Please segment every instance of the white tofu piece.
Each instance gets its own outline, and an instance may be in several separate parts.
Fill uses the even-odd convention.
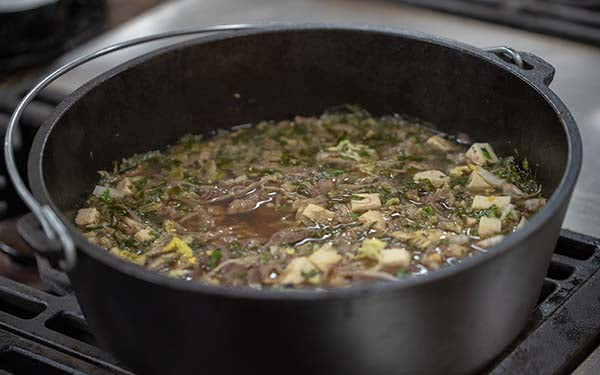
[[[494,205],[500,209],[504,209],[508,205],[511,203],[511,196],[488,196],[476,195],[473,200],[471,208],[476,209],[486,209]]]
[[[413,178],[414,181],[417,182],[422,179],[426,179],[430,181],[435,187],[439,187],[450,181],[450,178],[440,171],[436,170],[429,170],[427,171],[419,172],[414,175]]]
[[[470,217],[466,216],[468,217],[465,217],[465,222],[467,226],[467,227],[471,227],[479,222],[478,221],[478,220],[474,218]]]
[[[533,212],[537,211],[542,208],[545,204],[547,199],[543,198],[532,198],[534,199],[529,199],[524,202],[524,206],[528,211]]]
[[[491,188],[493,187],[485,181],[476,171],[472,171],[470,175],[466,187],[467,190],[473,192],[481,192]]]
[[[388,234],[392,237],[396,239],[402,240],[404,241],[409,240],[413,237],[412,233],[405,232],[401,231],[395,231],[391,233]]]
[[[453,145],[447,140],[438,135],[434,135],[427,139],[426,143],[429,145],[438,149],[445,152],[451,150]]]
[[[467,246],[465,246],[458,244],[449,244],[447,248],[444,250],[444,254],[449,257],[461,258],[465,256],[468,253],[469,249]]]
[[[380,231],[384,231],[386,227],[386,222],[383,216],[380,211],[370,210],[360,215],[359,220],[368,226],[372,226],[373,229]]]
[[[482,217],[479,222],[478,233],[481,238],[488,237],[500,233],[502,229],[502,224],[501,220],[496,218]]]
[[[381,208],[381,202],[378,193],[363,193],[361,194],[354,194],[357,196],[363,198],[359,200],[351,200],[351,210],[354,212],[366,211]]]
[[[117,185],[116,188],[121,191],[124,195],[129,195],[133,194],[134,185],[132,181],[128,177],[124,177]]]
[[[283,278],[281,282],[283,284],[301,284],[307,281],[304,275],[317,271],[316,267],[313,265],[307,257],[299,257],[294,259],[289,263],[284,271]]]
[[[315,252],[308,257],[311,263],[317,267],[321,271],[326,274],[330,269],[342,260],[342,256],[329,244],[326,244],[322,246]]]
[[[485,165],[488,163],[495,163],[499,161],[499,160],[493,149],[489,143],[473,143],[465,155],[469,159],[474,163],[481,166]]]
[[[76,215],[75,219],[75,223],[80,226],[85,226],[98,223],[100,216],[100,212],[95,208],[85,208],[83,209],[79,209]]]
[[[335,217],[335,213],[315,204],[308,204],[302,212],[302,215],[316,222],[321,223],[325,223],[331,221]]]
[[[405,268],[410,265],[411,256],[410,252],[405,249],[401,248],[391,248],[382,250],[379,263],[381,267],[400,267]]]
[[[134,236],[135,239],[140,242],[144,242],[152,240],[155,238],[151,230],[146,228],[147,229],[142,229],[136,232]]]

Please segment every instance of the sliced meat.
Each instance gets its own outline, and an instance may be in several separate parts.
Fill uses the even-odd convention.
[[[258,195],[252,195],[241,199],[237,199],[230,202],[227,208],[227,214],[230,215],[238,214],[248,212],[256,208],[258,201]]]
[[[267,244],[268,245],[293,244],[312,235],[312,230],[307,228],[287,228],[279,231],[274,234],[270,239]]]

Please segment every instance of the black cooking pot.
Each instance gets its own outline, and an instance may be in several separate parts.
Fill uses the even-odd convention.
[[[566,107],[547,86],[555,70],[544,61],[527,53],[512,54],[512,62],[477,48],[431,36],[386,29],[314,26],[277,26],[221,34],[176,44],[125,63],[93,80],[65,99],[38,133],[29,160],[29,179],[35,198],[51,207],[67,228],[77,247],[77,263],[68,273],[79,302],[95,336],[104,347],[140,374],[229,374],[252,373],[281,374],[442,374],[474,372],[494,358],[522,329],[537,300],[581,162],[581,141],[574,121]],[[119,259],[86,241],[71,223],[74,210],[82,205],[98,180],[97,170],[110,168],[112,161],[167,145],[187,133],[211,134],[214,129],[267,119],[286,119],[298,114],[315,116],[331,106],[356,102],[374,114],[401,113],[433,123],[446,133],[466,132],[475,140],[489,141],[500,155],[512,154],[515,148],[535,166],[549,201],[527,226],[487,252],[446,268],[398,282],[382,282],[329,291],[278,291],[220,287],[173,279]]]

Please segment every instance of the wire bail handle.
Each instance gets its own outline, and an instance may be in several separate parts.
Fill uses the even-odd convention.
[[[493,47],[484,48],[484,51],[493,53],[499,57],[504,56],[508,57],[514,65],[520,68],[524,68],[524,62],[523,58],[519,52],[512,48],[505,46],[499,46]]]
[[[99,57],[134,46],[154,41],[176,37],[207,33],[251,29],[260,27],[260,25],[252,24],[229,24],[187,29],[166,32],[118,43],[112,45],[75,59],[53,71],[35,85],[22,99],[17,106],[10,119],[6,132],[4,143],[4,153],[8,174],[18,194],[38,221],[43,230],[44,234],[51,243],[58,243],[63,253],[59,263],[60,268],[65,271],[69,271],[73,269],[76,263],[76,250],[74,242],[65,226],[49,205],[45,204],[40,204],[27,188],[19,173],[15,160],[13,144],[16,130],[25,109],[41,91],[63,75],[84,64]]]

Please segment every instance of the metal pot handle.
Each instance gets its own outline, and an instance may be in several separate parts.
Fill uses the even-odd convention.
[[[220,25],[172,31],[134,39],[112,45],[73,60],[52,72],[35,85],[21,100],[12,115],[6,130],[4,145],[4,153],[8,174],[14,185],[17,192],[34,216],[20,222],[20,233],[37,253],[53,262],[57,262],[61,269],[69,272],[76,265],[76,250],[74,242],[65,226],[48,204],[39,203],[30,192],[20,176],[15,160],[13,143],[20,119],[25,109],[41,91],[57,79],[75,68],[99,57],[134,46],[154,41],[170,38],[198,34],[249,29],[260,27],[260,25],[248,24],[232,24],[230,25]]]
[[[548,86],[553,80],[555,73],[555,68],[550,64],[541,58],[531,53],[516,50],[506,46],[498,46],[494,47],[483,48],[483,50],[493,54],[505,62],[515,65],[523,75],[536,82]]]

